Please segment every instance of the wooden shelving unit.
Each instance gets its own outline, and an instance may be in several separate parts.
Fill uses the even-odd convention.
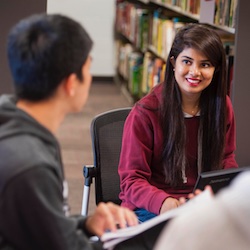
[[[249,69],[248,69],[250,54],[249,43],[250,45],[250,34],[249,30],[250,22],[250,17],[248,13],[250,8],[250,1],[238,0],[238,3],[236,11],[236,18],[235,27],[229,27],[222,25],[217,25],[210,21],[204,22],[215,28],[220,32],[234,36],[234,49],[235,53],[233,75],[233,80],[231,97],[234,108],[236,120],[236,131],[237,137],[236,148],[236,158],[239,166],[245,166],[250,165],[250,116],[249,112],[250,104],[250,86],[248,73]],[[138,4],[139,1],[144,5],[155,6],[155,8],[172,11],[180,16],[187,17],[194,21],[203,22],[203,17],[198,14],[192,14],[184,11],[178,7],[155,0],[140,0],[135,1],[128,1]],[[161,57],[154,48],[149,44],[147,50],[153,53],[157,57]],[[202,1],[208,2],[209,1],[201,0],[200,4],[204,4]],[[126,95],[129,95],[128,90]],[[134,99],[131,97],[130,101]],[[207,13],[208,9],[204,12]],[[165,60],[167,58],[161,58]]]

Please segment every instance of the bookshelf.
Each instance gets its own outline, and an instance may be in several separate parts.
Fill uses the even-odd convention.
[[[219,33],[233,37],[234,43],[234,60],[232,84],[231,93],[231,97],[234,108],[236,120],[236,132],[237,136],[236,147],[236,159],[240,167],[250,165],[250,116],[249,112],[250,104],[250,87],[248,73],[248,67],[250,55],[250,51],[249,47],[250,41],[250,34],[249,30],[250,20],[249,13],[250,5],[250,1],[238,0],[234,0],[237,4],[237,8],[234,9],[233,20],[230,20],[230,24],[225,25],[225,20],[222,22],[217,20],[215,23],[215,9],[213,8],[215,5],[215,0],[208,1],[204,0],[199,0],[200,8],[198,13],[191,13],[187,11],[179,6],[175,6],[169,3],[172,1],[148,0],[127,1],[130,3],[140,7],[141,2],[143,8],[147,9],[149,13],[149,18],[152,17],[154,11],[159,10],[163,12],[167,10],[172,16],[180,17],[184,17],[191,22],[196,22],[205,23],[215,28]],[[157,59],[166,60],[166,57],[159,54],[156,48],[152,45],[152,41],[148,36],[148,43],[146,47],[143,51],[131,41],[131,49],[142,54],[143,58]],[[131,94],[127,86],[127,80],[120,76],[119,71],[115,77],[126,96],[130,98],[130,102],[132,103],[146,94],[145,89],[138,95]],[[142,72],[140,79],[144,79],[146,74]],[[189,2],[193,0],[187,0],[185,1],[174,1],[177,2]],[[229,0],[227,4],[233,2]],[[205,5],[210,3],[210,6]]]

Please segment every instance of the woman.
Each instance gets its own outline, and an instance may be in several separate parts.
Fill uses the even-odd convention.
[[[192,192],[198,173],[217,169],[238,167],[234,156],[235,146],[235,126],[234,115],[230,99],[227,95],[226,74],[226,63],[223,45],[217,33],[204,25],[196,24],[188,24],[179,30],[175,38],[167,60],[165,81],[154,88],[150,93],[135,104],[125,123],[122,147],[119,166],[121,185],[120,199],[122,200],[122,205],[135,211],[140,221],[144,221],[180,205],[179,197],[186,197]]]

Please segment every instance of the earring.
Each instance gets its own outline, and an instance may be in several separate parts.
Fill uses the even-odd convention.
[[[175,68],[173,68],[173,71],[175,71]]]

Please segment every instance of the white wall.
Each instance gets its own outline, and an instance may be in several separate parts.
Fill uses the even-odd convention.
[[[71,17],[79,22],[83,25],[90,35],[94,41],[94,47],[92,51],[93,60],[91,72],[92,72],[93,76],[113,76],[115,71],[114,66],[114,30],[115,8],[115,0],[47,0],[47,13],[58,13],[66,15]]]

